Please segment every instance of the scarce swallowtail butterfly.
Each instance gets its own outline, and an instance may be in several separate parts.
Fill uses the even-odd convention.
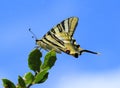
[[[37,39],[37,38],[33,32],[29,29],[29,31],[33,34],[36,39],[36,44],[39,45],[37,46],[46,50],[53,50],[57,52],[58,53],[64,52],[64,53],[74,56],[76,58],[84,52],[86,52],[94,54],[99,54],[99,53],[84,49],[81,48],[79,44],[77,44],[75,38],[74,40],[73,35],[75,31],[76,27],[78,23],[78,18],[76,17],[71,17],[69,18],[65,20],[64,20],[60,23],[55,26],[42,37],[42,39]]]

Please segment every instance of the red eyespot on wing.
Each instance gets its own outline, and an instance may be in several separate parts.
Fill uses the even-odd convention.
[[[64,51],[68,54],[70,54],[70,50],[68,50]]]

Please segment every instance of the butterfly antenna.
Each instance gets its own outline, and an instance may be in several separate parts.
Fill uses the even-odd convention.
[[[35,34],[31,31],[31,28],[29,28],[29,32],[33,35],[32,38],[35,38],[37,41],[37,38]]]

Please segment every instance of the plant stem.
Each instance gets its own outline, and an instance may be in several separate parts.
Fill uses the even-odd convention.
[[[31,84],[30,84],[26,87],[29,88],[33,85]]]

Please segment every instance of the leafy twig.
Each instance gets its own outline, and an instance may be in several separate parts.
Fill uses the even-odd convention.
[[[48,72],[53,66],[56,60],[56,53],[53,51],[48,52],[45,57],[44,60],[44,62],[41,61],[42,53],[37,49],[35,49],[31,52],[30,53],[28,57],[28,65],[31,70],[35,72],[35,74],[34,76],[31,72],[27,72],[23,77],[19,76],[18,77],[18,83],[15,87],[15,84],[9,80],[7,79],[2,79],[4,88],[30,88],[32,85],[37,84],[44,83],[48,78],[49,72]]]

